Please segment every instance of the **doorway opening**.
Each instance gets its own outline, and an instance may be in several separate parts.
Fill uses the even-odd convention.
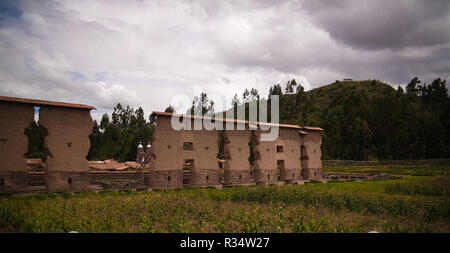
[[[195,169],[195,163],[194,159],[185,159],[183,165],[183,186],[185,186],[189,185],[191,173],[192,170]]]

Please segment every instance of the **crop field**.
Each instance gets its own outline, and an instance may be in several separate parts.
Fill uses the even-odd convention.
[[[365,166],[326,166],[323,168],[323,172],[329,172],[352,173],[386,173],[402,175],[413,175],[418,176],[423,175],[427,176],[436,175],[449,174],[450,170],[450,165],[426,165],[422,166],[404,165],[367,165]]]
[[[189,233],[202,232],[332,232],[367,232],[375,230],[381,232],[450,232],[450,205],[447,197],[450,189],[450,179],[447,175],[415,176],[406,174],[400,179],[344,182],[310,183],[302,185],[236,187],[220,189],[205,188],[171,189],[148,192],[139,192],[125,191],[117,192],[105,191],[97,193],[90,192],[78,193],[60,192],[23,195],[4,195],[0,197],[0,232],[68,232],[74,230],[80,232],[185,232]]]

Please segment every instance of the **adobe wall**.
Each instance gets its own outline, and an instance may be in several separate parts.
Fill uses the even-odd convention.
[[[27,167],[24,155],[27,151],[28,144],[28,140],[25,134],[24,135],[25,128],[29,127],[30,122],[34,121],[34,106],[26,104],[16,103],[11,103],[0,101],[0,182],[0,191],[17,192],[23,191],[27,189]]]
[[[202,130],[194,130],[194,121],[191,122],[191,130],[182,130],[176,131],[171,127],[171,117],[158,117],[157,124],[154,134],[152,147],[154,156],[149,174],[149,187],[182,187],[183,183],[183,174],[182,172],[184,160],[191,159],[195,161],[190,173],[188,186],[194,186],[219,185],[219,172],[217,160],[218,148],[217,144],[218,134],[216,130],[208,131],[202,127]],[[193,150],[183,150],[183,143],[188,142],[193,143]]]
[[[224,150],[225,159],[226,161],[224,165],[224,184],[246,184],[250,182],[250,165],[248,160],[250,155],[250,149],[248,144],[250,140],[251,134],[246,125],[244,130],[224,130],[225,141]],[[237,128],[236,124],[234,129],[238,129]]]
[[[317,179],[322,177],[322,169],[321,152],[322,134],[318,131],[307,131],[306,130],[307,134],[303,136],[303,144],[306,149],[306,154],[302,154],[302,156],[306,156],[308,159],[302,159],[302,165],[303,171],[302,169],[303,178],[308,180],[313,179]]]
[[[189,185],[193,186],[210,185],[219,185],[219,171],[217,159],[217,156],[219,152],[218,147],[218,134],[217,130],[207,130],[202,127],[202,130],[197,130],[183,131],[184,133],[189,132],[189,135],[193,133],[193,140],[195,157],[194,160],[195,165],[191,172],[189,181]]]
[[[88,162],[86,159],[90,146],[89,136],[93,127],[93,122],[89,110],[73,108],[41,106],[39,116],[39,124],[46,128],[48,133],[45,139],[45,144],[50,153],[50,157],[46,161],[47,172],[45,178],[46,183],[48,190],[67,190],[88,189],[90,182],[90,175]]]
[[[300,153],[301,139],[298,132],[298,129],[294,128],[279,128],[279,137],[277,141],[277,146],[282,144],[284,152],[282,153],[277,153],[277,160],[284,160],[284,170],[282,167],[280,170],[280,181],[297,181],[302,179],[302,170],[300,160]]]
[[[255,136],[256,141],[256,145],[254,147],[254,152],[255,158],[254,165],[254,169],[253,173],[254,179],[257,184],[270,182],[274,182],[278,181],[277,164],[277,159],[273,158],[277,157],[276,150],[276,144],[278,140],[274,141],[261,141],[261,134],[266,133],[259,129],[255,130],[250,130],[251,134]]]
[[[182,187],[183,183],[182,176],[183,150],[182,142],[180,144],[181,134],[182,131],[174,131],[171,126],[171,117],[158,117],[156,127],[153,136],[152,150],[153,156],[149,172],[149,180],[148,182],[150,187]]]

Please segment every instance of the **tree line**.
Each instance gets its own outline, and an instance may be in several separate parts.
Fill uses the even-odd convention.
[[[280,123],[314,126],[323,128],[322,159],[365,160],[450,158],[450,100],[445,80],[437,78],[430,84],[423,83],[419,78],[415,77],[406,86],[406,91],[400,86],[396,89],[389,85],[376,80],[352,81],[340,81],[305,92],[303,86],[294,79],[288,81],[283,88],[279,83],[270,87],[268,97],[268,119],[270,122],[270,95],[279,95],[280,115]],[[93,133],[89,136],[91,145],[87,158],[89,160],[115,159],[119,161],[136,160],[136,147],[141,142],[145,146],[147,142],[151,143],[155,125],[155,119],[153,114],[146,121],[142,107],[135,109],[129,106],[123,106],[119,103],[115,107],[110,117],[106,112],[100,122],[94,121]],[[48,155],[44,143],[46,131],[33,122],[24,132],[29,138],[29,146],[26,158],[39,157],[44,159]],[[244,106],[247,120],[249,104],[265,99],[256,88],[246,89],[241,96],[235,95],[232,101],[230,110],[235,110],[235,118],[238,106]],[[190,115],[200,111],[202,115],[210,116],[214,115],[214,103],[205,92],[193,99],[192,105],[186,113]],[[218,140],[219,151],[218,158],[224,158],[223,147],[225,141],[223,133],[219,131]],[[165,111],[175,113],[173,106],[169,105]]]

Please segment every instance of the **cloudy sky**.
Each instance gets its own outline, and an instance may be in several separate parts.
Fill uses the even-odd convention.
[[[450,78],[450,1],[419,0],[395,1],[388,0],[260,1],[156,1],[124,1],[120,0],[96,1],[89,0],[61,1],[17,1],[1,0],[0,5],[0,95],[83,103],[96,106],[98,110],[93,112],[94,118],[112,109],[117,102],[143,107],[147,115],[154,110],[164,110],[174,95],[183,94],[193,97],[201,88],[210,95],[223,96],[231,100],[235,93],[241,95],[244,89],[255,87],[266,97],[270,86],[276,83],[285,84],[288,79],[296,78],[308,90],[343,78],[364,79],[376,79],[388,82],[394,86],[403,85],[416,76],[429,83],[434,77]]]

